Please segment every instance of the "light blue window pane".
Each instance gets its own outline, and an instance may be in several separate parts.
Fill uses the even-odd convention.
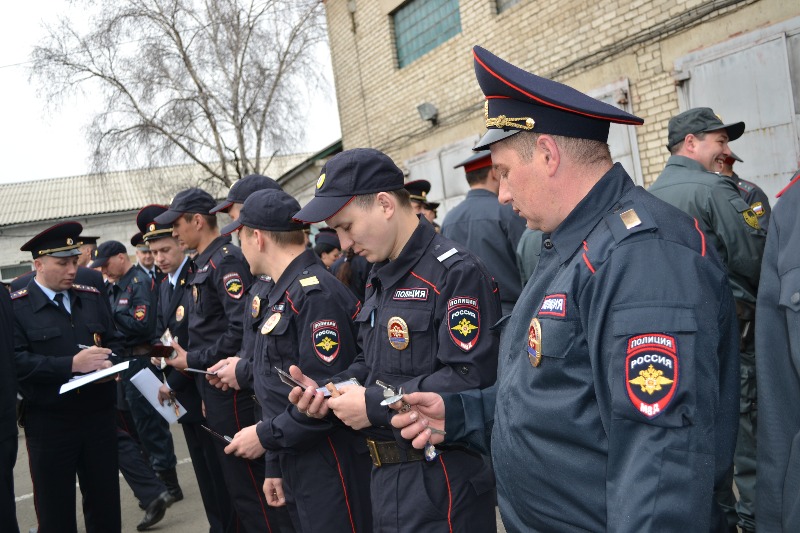
[[[416,59],[461,32],[458,0],[411,0],[405,4],[392,15],[394,24],[395,38],[399,67],[404,67]]]

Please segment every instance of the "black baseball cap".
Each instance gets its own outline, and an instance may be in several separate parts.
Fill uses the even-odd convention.
[[[79,248],[83,243],[79,236],[83,228],[80,223],[73,221],[68,221],[56,224],[46,229],[38,234],[21,246],[20,251],[30,251],[34,259],[47,255],[61,258],[74,256],[82,254]]]
[[[244,202],[237,219],[220,230],[223,235],[231,234],[244,226],[251,228],[275,232],[302,230],[303,224],[296,222],[292,217],[301,209],[296,199],[280,189],[264,189],[252,193]]]
[[[235,203],[239,203],[243,204],[250,194],[259,190],[270,189],[282,190],[280,186],[274,179],[258,174],[251,174],[235,182],[231,187],[225,201],[220,203],[210,210],[212,214],[220,211],[225,212]]]
[[[620,109],[590,97],[568,86],[524,71],[478,46],[473,49],[474,65],[477,80],[486,98],[484,106],[485,125],[488,130],[473,149],[477,151],[485,149],[492,144],[522,131],[528,131],[607,142],[610,123],[641,125],[644,120]]]
[[[168,210],[154,218],[154,221],[159,224],[172,224],[180,216],[185,213],[197,213],[205,215],[209,215],[214,214],[210,211],[216,206],[216,202],[208,192],[198,188],[190,188],[178,193],[171,202]]]
[[[336,232],[333,228],[323,227],[325,228],[319,228],[318,232],[315,236],[314,244],[327,244],[333,246],[334,248],[341,249],[340,241]]]
[[[723,129],[727,132],[729,142],[738,139],[744,133],[745,127],[745,122],[740,122],[725,124],[714,112],[711,108],[705,107],[698,107],[683,112],[671,118],[668,124],[668,140],[667,149],[671,150],[673,146],[683,141],[687,135],[701,133]]]
[[[390,157],[378,150],[367,148],[357,148],[341,152],[327,161],[323,167],[317,183],[314,198],[294,215],[294,219],[308,223],[313,223],[328,219],[345,207],[355,196],[403,189],[404,175]]]
[[[121,253],[128,254],[126,247],[121,242],[113,240],[109,240],[101,243],[93,252],[92,257],[93,259],[89,266],[91,268],[97,268],[105,265],[111,257],[115,256]]]

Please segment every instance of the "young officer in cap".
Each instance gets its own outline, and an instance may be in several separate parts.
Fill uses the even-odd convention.
[[[757,499],[756,514],[757,531],[765,532],[781,532],[800,531],[800,480],[797,441],[800,434],[800,414],[795,407],[800,401],[800,373],[796,364],[800,359],[800,216],[800,187],[796,179],[778,195],[779,199],[772,214],[761,272],[757,304],[756,349],[760,358],[757,377],[759,392]]]
[[[755,530],[756,432],[756,371],[754,337],[755,303],[761,262],[765,240],[765,232],[752,208],[742,199],[736,186],[731,180],[716,173],[731,154],[728,142],[739,138],[746,128],[743,122],[724,124],[710,108],[694,108],[677,115],[669,121],[667,146],[671,155],[663,172],[651,186],[649,192],[680,209],[695,219],[706,237],[710,246],[714,247],[726,265],[739,321],[741,372],[741,389],[739,431],[734,459],[735,471],[731,471],[739,491],[739,501],[735,500],[731,483],[722,488],[719,498],[728,516],[729,525],[734,528],[737,522],[746,531]]]
[[[620,164],[613,164],[606,142],[610,123],[641,124],[643,120],[563,85],[526,72],[475,46],[474,56],[477,79],[487,99],[484,110],[488,132],[475,149],[490,147],[494,167],[501,175],[500,200],[512,205],[544,238],[537,275],[526,285],[509,320],[502,325],[498,384],[489,390],[442,396],[424,393],[404,396],[419,412],[396,414],[392,422],[419,448],[429,441],[463,441],[484,450],[491,444],[502,520],[509,531],[716,531],[725,522],[713,500],[714,484],[723,482],[732,457],[736,429],[738,378],[735,314],[723,266],[689,217],[635,186]],[[433,434],[426,426],[447,431],[446,435]]]
[[[81,224],[74,222],[62,222],[45,230],[23,245],[20,250],[32,252],[36,274],[27,286],[11,294],[14,314],[14,346],[19,387],[25,403],[25,412],[20,424],[24,426],[34,492],[34,499],[40,531],[76,532],[75,481],[77,475],[82,495],[86,531],[118,532],[121,528],[115,413],[115,385],[113,381],[95,382],[59,395],[59,387],[75,376],[111,366],[108,355],[122,347],[111,316],[99,290],[93,287],[74,283],[79,252]]]
[[[335,231],[331,228],[320,228],[317,233],[314,240],[314,251],[326,268],[330,270],[333,264],[341,255],[341,246]]]
[[[516,250],[521,236],[525,229],[525,220],[514,213],[510,205],[501,205],[498,200],[500,182],[497,174],[492,168],[491,153],[487,150],[482,150],[458,164],[454,168],[464,167],[470,190],[464,200],[448,212],[442,224],[442,235],[461,244],[481,258],[498,284],[503,314],[510,314],[522,288],[520,273],[517,267]]]
[[[194,378],[168,366],[165,371],[166,383],[159,392],[159,399],[162,403],[176,399],[186,408],[187,413],[179,419],[186,441],[206,515],[212,532],[221,532],[234,526],[229,494],[224,483],[219,459],[214,450],[213,437],[201,427],[206,421],[203,415],[200,396]],[[188,283],[190,262],[172,233],[172,224],[157,224],[153,219],[168,210],[167,206],[149,205],[139,211],[136,221],[145,241],[152,253],[156,266],[166,275],[158,288],[159,292],[156,334],[159,339],[167,329],[177,342],[185,342],[189,338],[187,313],[191,296]],[[175,474],[162,476],[174,497],[183,496]]]
[[[431,183],[423,179],[408,182],[403,186],[409,193],[412,207],[415,213],[423,215],[432,225],[436,216],[435,210],[439,207],[439,203],[430,203],[427,198],[431,188]]]
[[[271,278],[265,274],[254,275],[253,281],[246,293],[244,309],[242,345],[238,356],[222,359],[209,369],[217,374],[206,378],[218,388],[253,389],[252,359],[254,351],[255,341],[258,335],[258,327],[262,317],[261,301],[265,301],[273,285]],[[268,189],[281,190],[276,181],[268,177],[256,174],[252,174],[244,177],[232,185],[226,199],[211,210],[212,213],[225,212],[235,221],[245,200],[254,192]],[[255,419],[260,420],[260,407],[255,404]]]
[[[266,299],[260,303],[266,308],[256,343],[253,363],[256,393],[263,410],[263,419],[256,425],[245,428],[236,434],[225,452],[252,459],[267,452],[264,492],[271,506],[286,504],[297,531],[309,532],[322,530],[362,532],[372,530],[369,494],[369,461],[365,441],[349,428],[304,416],[288,403],[286,388],[275,369],[289,370],[291,364],[299,365],[314,378],[321,379],[347,369],[357,353],[356,328],[352,320],[360,308],[360,302],[320,264],[314,252],[306,248],[302,225],[291,218],[301,208],[296,200],[283,191],[263,190],[249,196],[235,221],[223,229],[223,233],[238,231],[242,249],[254,274],[268,274],[276,283]]]
[[[492,473],[481,455],[457,446],[429,453],[427,458],[392,431],[389,422],[391,412],[383,402],[385,396],[405,391],[432,390],[455,391],[488,386],[495,382],[497,363],[497,339],[489,329],[501,315],[496,285],[480,260],[457,244],[436,233],[428,221],[416,215],[403,188],[403,173],[387,155],[372,149],[351,149],[336,155],[324,165],[313,199],[294,218],[309,222],[325,221],[336,230],[342,244],[375,264],[369,276],[364,306],[357,318],[361,355],[340,377],[354,377],[365,386],[347,388],[340,397],[327,400],[309,388],[301,397],[299,388],[293,389],[291,400],[312,416],[324,416],[330,406],[338,418],[355,429],[364,429],[373,462],[371,493],[375,531],[488,531],[496,527]]]
[[[192,187],[177,194],[167,211],[154,219],[157,224],[173,224],[173,234],[181,244],[197,252],[189,279],[190,303],[187,311],[189,334],[187,349],[182,348],[186,341],[174,343],[176,358],[167,360],[168,365],[179,368],[208,369],[221,359],[235,355],[241,350],[245,294],[252,280],[248,266],[239,248],[231,244],[230,236],[220,236],[215,215],[210,213],[216,203],[209,193]],[[255,462],[241,459],[223,452],[226,442],[215,438],[214,446],[220,460],[226,485],[232,499],[238,522],[247,532],[266,531],[277,527],[269,510],[262,491],[264,466]],[[253,390],[229,391],[218,390],[201,376],[196,378],[205,407],[208,427],[220,435],[231,436],[244,427],[255,424]]]
[[[100,237],[96,236],[87,236],[81,235],[82,244],[80,248],[81,254],[78,259],[78,267],[87,267],[92,260],[94,251],[97,247],[97,243]]]

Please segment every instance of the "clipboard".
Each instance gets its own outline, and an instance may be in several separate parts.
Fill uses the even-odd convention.
[[[130,378],[131,383],[139,390],[144,397],[165,420],[171,424],[176,423],[180,417],[186,414],[187,410],[175,399],[170,402],[166,402],[162,405],[158,400],[158,391],[162,383],[150,369],[144,368],[135,375]]]
[[[80,376],[74,377],[60,387],[59,394],[63,394],[87,384],[94,382],[109,376],[128,369],[129,365],[129,361],[125,361],[111,367]]]

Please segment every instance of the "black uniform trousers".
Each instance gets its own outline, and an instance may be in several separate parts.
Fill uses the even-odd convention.
[[[13,471],[17,456],[18,438],[15,434],[4,438],[0,438],[0,523],[4,532],[13,533],[18,533],[18,526],[16,518],[16,509],[14,489],[14,480]]]
[[[83,496],[83,509],[87,533],[112,533],[121,531],[121,521],[117,450],[117,439],[114,420],[115,410],[112,405],[92,412],[72,412],[36,406],[28,406],[25,417],[25,433],[34,492],[35,505],[40,533],[68,533],[77,532],[75,505],[76,489],[73,473],[77,473]]]
[[[117,409],[117,436],[119,469],[135,496],[145,508],[168,489],[166,485],[157,477],[139,440],[129,412]]]
[[[226,485],[230,494],[240,527],[247,533],[264,532],[276,533],[294,531],[286,508],[269,508],[263,493],[265,466],[263,460],[249,461],[223,452],[228,443],[214,437],[214,448],[218,455]],[[209,427],[221,435],[232,436],[242,429],[256,423],[254,411],[255,399],[252,391],[222,391],[208,384],[204,377],[197,378],[205,404],[207,422]]]
[[[496,531],[496,520],[494,510],[494,476],[485,466],[484,460],[479,455],[460,451],[447,451],[430,462],[423,460],[373,467],[371,481],[371,494],[373,509],[388,512],[375,514],[373,532],[378,533],[401,532],[483,532]]]
[[[332,531],[345,533],[368,532],[372,530],[372,514],[369,484],[358,481],[368,479],[371,462],[364,438],[347,430],[333,431],[318,444],[310,449],[293,453],[280,453],[279,458],[287,507],[296,530],[301,532]],[[340,509],[347,509],[345,514]],[[335,483],[327,482],[336,479]]]

